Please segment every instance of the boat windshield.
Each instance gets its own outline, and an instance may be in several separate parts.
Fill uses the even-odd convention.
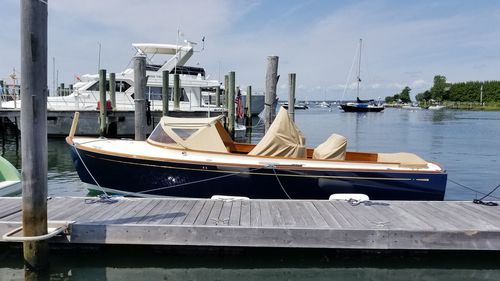
[[[204,151],[217,152],[228,152],[226,144],[232,141],[223,128],[219,121],[223,116],[210,118],[185,118],[163,117],[148,139],[148,141],[154,144],[163,145],[179,148]]]
[[[161,125],[158,125],[153,131],[149,137],[149,140],[151,140],[158,143],[165,144],[175,144],[175,142],[163,129]]]

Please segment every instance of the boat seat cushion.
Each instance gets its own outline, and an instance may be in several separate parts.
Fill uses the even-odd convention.
[[[327,140],[315,148],[313,154],[313,159],[326,160],[345,160],[347,143],[347,139],[343,136],[336,134],[332,134]]]
[[[378,153],[378,162],[380,162],[399,163],[401,167],[414,168],[426,168],[428,163],[428,162],[413,153],[400,152],[398,153]]]

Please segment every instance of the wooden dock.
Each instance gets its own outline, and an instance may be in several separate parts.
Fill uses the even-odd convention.
[[[57,197],[48,200],[48,212],[49,222],[65,222],[70,225],[66,234],[52,239],[53,243],[160,245],[177,245],[231,247],[325,248],[348,249],[375,249],[386,250],[397,249],[420,250],[500,250],[500,208],[455,201],[437,202],[371,201],[354,206],[345,201],[331,201],[239,200],[235,201],[188,199],[157,199],[121,198],[112,203],[97,202],[92,198]],[[20,226],[22,215],[20,198],[0,198],[0,236]]]

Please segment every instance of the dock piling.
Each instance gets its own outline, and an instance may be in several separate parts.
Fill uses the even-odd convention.
[[[101,69],[100,71],[99,69],[99,89],[100,93],[99,104],[99,120],[100,124],[99,131],[99,135],[102,137],[106,135],[106,126],[107,128],[106,119],[107,114],[106,101],[106,71],[105,69]],[[61,89],[63,85],[64,84],[61,84]]]
[[[180,110],[180,97],[181,93],[180,82],[179,74],[175,73],[177,74],[174,74],[174,84],[173,82],[174,90],[173,88],[174,94],[174,110],[176,111]]]
[[[236,72],[233,71],[229,72],[229,78],[228,109],[228,131],[230,135],[234,138],[235,128],[235,101],[235,73]]]
[[[247,90],[245,107],[246,117],[246,126],[252,126],[252,86],[247,86]]]
[[[135,94],[134,98],[135,106],[135,140],[140,141],[144,141],[146,138],[146,105],[147,103],[145,94],[146,84],[146,57],[141,54],[137,54],[134,58],[134,86]]]
[[[41,1],[21,0],[21,95],[23,101],[21,111],[21,121],[22,175],[22,219],[24,236],[38,236],[47,234],[48,229],[47,222],[47,173],[48,167],[47,114],[47,98],[48,94],[47,81],[47,25],[48,9],[47,1]],[[29,241],[23,242],[23,248],[25,268],[34,271],[42,271],[48,267],[49,250],[47,240],[41,241]]]
[[[2,80],[0,80],[0,110],[2,107],[2,103],[4,99],[4,92],[5,94],[4,85],[4,81]]]
[[[109,76],[109,89],[111,104],[112,110],[113,112],[116,111],[116,74],[114,73],[110,73]]]
[[[215,106],[217,107],[220,107],[221,106],[220,95],[220,86],[219,86],[217,87],[216,88],[215,102]]]
[[[279,56],[269,56],[267,59],[266,82],[265,103],[264,111],[265,125],[265,132],[267,132],[273,121],[275,117],[276,90],[277,86],[278,78],[278,64]]]
[[[224,106],[227,110],[229,105],[228,103],[229,97],[228,99],[229,89],[229,75],[225,75],[224,78]]]
[[[289,73],[288,77],[289,79],[289,89],[288,108],[288,114],[292,121],[295,121],[295,99],[296,79],[296,74],[294,73]]]
[[[165,70],[162,73],[162,110],[163,116],[167,116],[169,111],[169,71]]]

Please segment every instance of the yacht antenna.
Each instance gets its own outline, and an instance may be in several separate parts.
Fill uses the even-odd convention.
[[[56,80],[55,73],[55,57],[53,57],[53,68],[52,79],[53,77],[52,86],[52,93],[51,93],[53,96],[56,91],[56,83],[55,78]]]
[[[177,66],[179,59],[178,52],[179,54],[179,41],[180,33],[180,29],[178,26],[177,30],[176,45],[176,53],[175,55],[176,59],[176,63],[174,67],[174,74],[177,74]]]
[[[101,42],[97,42],[98,44],[98,73],[100,69],[101,53]]]
[[[360,39],[359,48],[359,54],[358,67],[357,84],[357,96],[359,99],[359,91],[361,79],[360,76],[361,63],[362,45],[362,39]]]

